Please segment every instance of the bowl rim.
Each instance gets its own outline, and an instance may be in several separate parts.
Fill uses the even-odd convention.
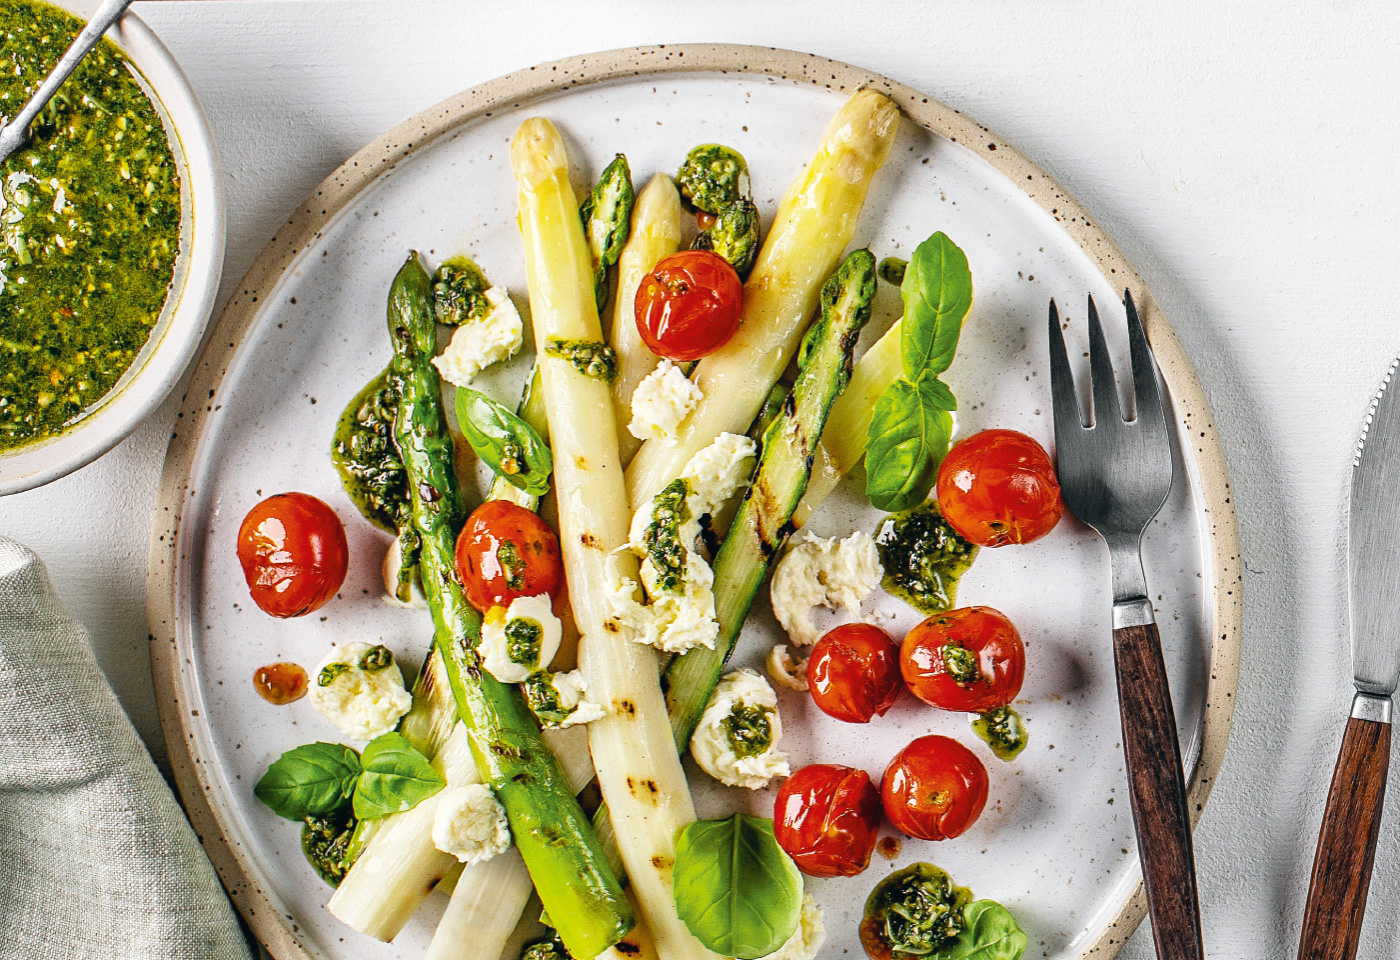
[[[262,298],[334,218],[364,190],[417,150],[482,116],[578,86],[666,73],[746,74],[850,92],[869,86],[893,98],[910,121],[974,150],[1056,220],[1108,280],[1132,289],[1164,380],[1170,385],[1178,419],[1190,427],[1201,497],[1210,519],[1202,545],[1213,588],[1208,606],[1214,625],[1194,769],[1187,771],[1188,808],[1193,828],[1199,821],[1224,759],[1231,727],[1241,654],[1243,569],[1229,471],[1206,396],[1181,342],[1143,279],[1094,216],[1037,164],[987,127],[954,107],[880,73],[810,53],[749,45],[698,43],[645,45],[578,55],[521,69],[476,85],[408,118],[351,156],[303,201],[254,260],[222,314],[214,336],[196,364],[180,432],[171,439],[154,508],[149,546],[147,612],[156,701],[174,779],[185,808],[231,899],[269,954],[282,960],[316,960],[320,955],[245,859],[234,830],[226,830],[227,808],[213,791],[207,765],[212,749],[196,709],[200,698],[184,650],[191,641],[181,623],[182,514],[197,496],[189,483],[215,403],[214,399],[233,363],[243,336],[260,315]],[[1079,949],[1078,960],[1112,958],[1147,914],[1141,879],[1133,891]]]
[[[0,496],[22,492],[48,483],[91,463],[133,432],[167,397],[184,376],[201,344],[212,314],[222,275],[226,223],[222,171],[215,143],[202,107],[188,79],[167,47],[138,15],[128,10],[106,35],[128,59],[166,122],[172,150],[182,173],[182,198],[188,205],[182,216],[182,232],[187,238],[176,260],[175,276],[159,323],[135,364],[93,410],[60,434],[0,454]],[[82,18],[87,12],[83,0],[56,0],[57,7]]]

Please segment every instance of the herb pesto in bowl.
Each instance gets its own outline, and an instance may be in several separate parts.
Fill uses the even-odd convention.
[[[99,456],[134,428],[178,380],[204,329],[219,275],[223,237],[217,165],[200,110],[170,56],[139,20],[128,14],[88,56],[33,123],[30,143],[0,165],[0,494],[25,489],[55,478]],[[84,24],[74,12],[36,0],[10,0],[0,7],[0,123],[21,109]]]

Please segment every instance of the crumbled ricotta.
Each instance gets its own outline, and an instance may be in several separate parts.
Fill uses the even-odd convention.
[[[767,682],[753,670],[741,669],[722,678],[706,705],[691,741],[691,754],[701,769],[726,785],[757,789],[763,787],[775,776],[787,776],[790,772],[786,757],[777,748],[782,732],[776,695]],[[762,751],[743,757],[730,731],[736,711],[761,714],[768,724],[769,734],[767,743]]]
[[[491,287],[483,294],[493,308],[486,316],[466,322],[457,327],[446,350],[432,361],[444,379],[457,386],[466,386],[485,368],[514,355],[523,342],[523,322],[507,292],[500,287]]]
[[[432,839],[437,849],[455,857],[464,864],[474,864],[488,860],[510,847],[511,836],[505,811],[490,789],[479,782],[462,786],[450,786],[439,793],[432,829]]]
[[[877,549],[871,537],[861,530],[844,539],[811,537],[793,546],[779,562],[773,576],[770,591],[775,616],[794,642],[801,646],[810,646],[821,637],[811,618],[812,608],[823,606],[832,609],[840,607],[859,619],[861,602],[878,586],[883,575]]]
[[[581,671],[575,670],[552,675],[551,682],[557,694],[561,708],[569,713],[568,717],[559,724],[560,728],[565,728],[594,721],[605,716],[606,711],[598,704],[585,699],[587,692],[587,683]]]
[[[406,602],[400,600],[397,595],[400,573],[402,566],[402,545],[397,536],[391,543],[381,564],[381,574],[386,593],[385,602],[393,606],[416,609],[427,609],[428,605],[422,591],[421,583],[418,577],[413,578],[410,585],[410,599]]]
[[[479,650],[483,659],[483,668],[502,683],[520,683],[534,673],[546,668],[556,655],[562,641],[562,623],[553,613],[550,597],[546,594],[514,599],[508,608],[494,607],[488,611],[482,622]],[[538,648],[533,655],[526,654],[515,660],[511,652],[511,634],[523,628],[539,630]]]
[[[811,894],[804,892],[799,922],[791,937],[776,951],[761,960],[813,960],[818,954],[826,939],[822,913]]]
[[[771,679],[782,686],[795,691],[806,692],[810,689],[807,678],[809,658],[796,659],[790,647],[781,643],[773,646],[766,661],[766,669]]]
[[[676,549],[682,573],[679,583],[668,585],[648,550],[647,535],[658,521],[658,511],[675,506],[675,483],[636,512],[629,533],[629,547],[641,559],[640,574],[646,600],[638,600],[636,582],[619,574],[614,576],[610,599],[615,620],[629,638],[675,654],[699,646],[713,648],[718,632],[713,593],[713,571],[694,545],[701,532],[701,518],[716,511],[748,480],[756,450],[750,438],[732,434],[723,434],[689,459],[678,482],[684,490],[682,518],[676,525]]]
[[[684,375],[681,368],[664,358],[655,369],[638,384],[631,399],[632,420],[627,429],[633,436],[642,440],[657,440],[672,446],[677,440],[679,426],[704,397],[701,389]]]
[[[396,659],[378,669],[365,669],[360,666],[361,659],[374,645],[362,642],[352,642],[331,649],[313,672],[308,696],[313,707],[351,739],[370,740],[393,730],[399,720],[411,707],[412,697],[406,688]]]

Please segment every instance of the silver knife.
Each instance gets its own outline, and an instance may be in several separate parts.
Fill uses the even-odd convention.
[[[1392,697],[1400,680],[1400,385],[1390,390],[1400,362],[1398,358],[1390,367],[1368,413],[1353,462],[1348,531],[1348,589],[1355,695],[1325,808],[1305,911],[1298,960],[1350,960],[1355,956],[1367,898],[1384,799],[1390,754]]]

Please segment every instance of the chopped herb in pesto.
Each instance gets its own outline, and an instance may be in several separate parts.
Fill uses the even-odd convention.
[[[1009,706],[1004,706],[973,717],[971,724],[974,733],[987,744],[998,758],[1004,761],[1014,760],[1024,749],[1028,742],[1028,731],[1019,713]]]
[[[143,349],[163,310],[179,250],[182,209],[178,171],[159,115],[133,76],[134,69],[111,42],[102,39],[33,124],[31,142],[0,164],[0,449],[14,448],[58,434],[96,405],[115,385]],[[83,26],[83,21],[53,6],[33,0],[11,0],[0,7],[0,122],[27,101]]]
[[[334,887],[338,886],[352,865],[350,854],[351,842],[358,822],[354,815],[351,805],[347,802],[339,810],[326,816],[307,818],[304,822],[301,840],[302,850],[308,861],[325,882]]]
[[[600,342],[580,340],[565,340],[551,337],[547,342],[545,353],[549,356],[568,361],[576,370],[585,375],[611,383],[617,375],[617,358],[613,349]]]
[[[497,559],[506,580],[507,586],[514,590],[521,590],[524,586],[525,564],[514,541],[503,539],[497,549]]]
[[[948,873],[931,864],[917,863],[890,875],[876,885],[866,902],[859,935],[871,956],[882,955],[898,960],[929,956],[955,939],[963,929],[965,907],[971,900],[971,891],[953,885]]]
[[[456,257],[443,262],[435,272],[432,282],[434,315],[437,321],[443,324],[453,326],[484,318],[490,314],[493,307],[484,294],[490,287],[489,281],[479,267],[467,257]]]
[[[876,535],[876,544],[884,571],[882,587],[927,615],[942,612],[954,606],[958,579],[972,564],[978,548],[961,537],[948,525],[932,502],[926,502],[907,511],[890,514],[881,522]]]
[[[978,656],[974,651],[955,642],[948,642],[941,647],[940,654],[948,674],[961,686],[966,686],[983,679]]]
[[[563,707],[557,688],[553,685],[553,675],[546,671],[542,670],[531,675],[520,685],[528,705],[542,723],[548,726],[558,726],[568,719],[571,712]]]
[[[692,518],[687,500],[690,490],[688,482],[678,477],[653,499],[652,519],[643,536],[643,546],[657,573],[657,589],[669,592],[678,590],[682,585],[686,571],[686,551],[681,541],[680,528]]]
[[[384,645],[375,645],[366,650],[359,660],[359,666],[363,671],[376,672],[385,669],[393,663],[393,653]]]
[[[351,669],[351,664],[340,662],[335,662],[327,665],[319,671],[317,682],[319,686],[323,687],[330,686],[335,680],[339,676],[347,672]]]
[[[729,714],[721,722],[726,738],[737,757],[744,758],[759,756],[772,746],[771,709],[739,702],[734,705]]]
[[[529,667],[539,667],[543,631],[539,623],[531,619],[520,617],[510,619],[504,630],[507,647],[507,656],[512,662]]]

